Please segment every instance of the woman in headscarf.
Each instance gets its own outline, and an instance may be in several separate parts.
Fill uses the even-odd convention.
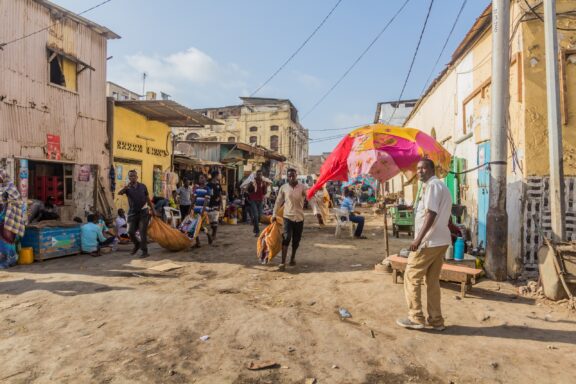
[[[0,268],[7,268],[16,264],[18,257],[16,252],[15,243],[19,237],[24,235],[26,222],[25,220],[24,203],[19,192],[12,181],[6,170],[0,168],[0,202],[1,206],[0,211]]]

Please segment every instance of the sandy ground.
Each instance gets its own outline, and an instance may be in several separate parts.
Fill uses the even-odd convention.
[[[463,301],[457,298],[459,287],[454,284],[443,284],[443,304],[448,330],[441,332],[403,330],[393,322],[406,314],[402,285],[394,285],[390,275],[375,274],[372,265],[383,258],[381,221],[372,219],[365,232],[369,240],[334,239],[332,227],[320,228],[309,218],[296,266],[281,274],[274,266],[259,266],[255,257],[255,241],[249,225],[223,226],[214,246],[181,253],[169,253],[153,246],[150,259],[135,259],[123,251],[97,258],[73,256],[0,271],[0,383],[304,383],[307,378],[316,378],[319,383],[573,383],[576,370],[576,315],[563,307],[518,296],[514,285],[482,280]],[[251,361],[273,359],[279,367],[252,372],[244,367]],[[169,259],[183,266],[180,270],[161,273],[146,269]],[[390,244],[393,251],[410,244],[406,236]],[[353,317],[343,322],[337,313],[339,306],[348,309]],[[208,334],[208,341],[198,339]]]

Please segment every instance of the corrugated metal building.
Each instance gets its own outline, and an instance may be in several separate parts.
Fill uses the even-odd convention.
[[[95,190],[105,191],[110,202],[108,174],[110,164],[106,118],[106,72],[107,40],[120,38],[110,30],[47,1],[39,0],[13,0],[0,2],[0,107],[0,156],[3,165],[13,172],[21,190],[31,198],[45,198],[47,194],[54,195],[61,206],[64,217],[80,216],[94,204],[102,209],[102,200],[96,197]],[[104,188],[99,188],[97,180],[102,180]]]

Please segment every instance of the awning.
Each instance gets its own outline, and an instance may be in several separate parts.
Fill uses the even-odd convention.
[[[230,166],[219,162],[198,159],[196,158],[192,158],[182,155],[175,155],[174,158],[174,163],[177,163],[190,166],[217,166],[219,167],[234,168]]]
[[[115,101],[116,106],[122,107],[147,117],[148,119],[162,122],[172,127],[196,127],[208,125],[222,125],[222,124],[171,100],[132,100],[130,101]]]
[[[48,51],[52,52],[49,58],[49,63],[58,55],[59,55],[73,62],[82,67],[77,72],[77,75],[86,69],[89,69],[95,72],[95,68],[88,64],[82,61],[76,57],[67,53],[56,47],[49,45],[47,47]]]

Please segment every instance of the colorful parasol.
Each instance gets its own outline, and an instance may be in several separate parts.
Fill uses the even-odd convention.
[[[402,172],[410,181],[415,176],[417,164],[422,158],[429,158],[437,165],[437,173],[441,176],[449,171],[451,156],[435,139],[425,133],[413,128],[398,127],[381,124],[373,124],[356,129],[343,138],[321,167],[320,175],[316,183],[308,192],[308,200],[328,181],[346,181],[362,176],[368,175],[381,182],[388,180]]]

